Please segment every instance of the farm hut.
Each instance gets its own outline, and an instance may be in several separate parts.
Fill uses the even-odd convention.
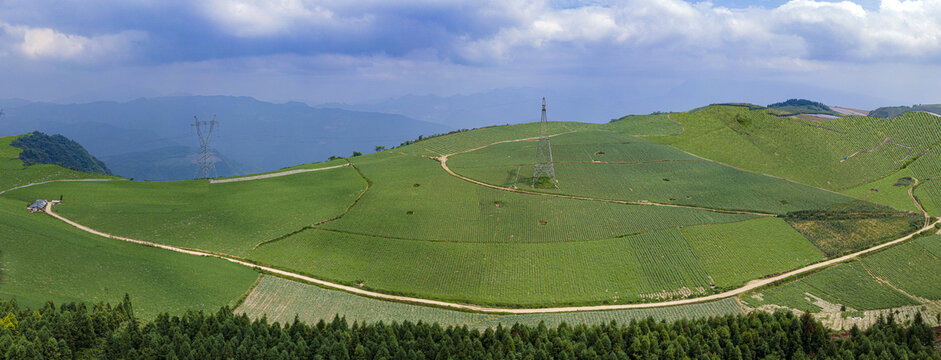
[[[47,200],[36,200],[36,201],[29,205],[27,207],[28,212],[33,213],[41,211],[45,211],[44,210],[47,204]]]

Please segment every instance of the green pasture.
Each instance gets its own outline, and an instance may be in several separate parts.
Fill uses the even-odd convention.
[[[251,286],[258,277],[257,273],[248,268],[218,259],[192,256],[103,238],[83,232],[42,213],[27,214],[23,201],[0,198],[0,297],[15,298],[19,304],[36,308],[51,300],[58,304],[72,301],[89,303],[106,302],[113,304],[120,302],[125,294],[129,294],[134,302],[135,313],[142,318],[150,318],[161,312],[178,314],[188,310],[216,311],[222,305],[233,305]]]

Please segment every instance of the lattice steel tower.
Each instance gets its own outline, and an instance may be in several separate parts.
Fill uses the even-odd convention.
[[[542,110],[540,124],[540,135],[537,148],[536,159],[534,165],[534,173],[532,183],[532,187],[554,188],[558,190],[558,183],[555,176],[550,141],[548,135],[548,124],[546,112],[546,101],[544,96],[542,99]]]
[[[194,115],[195,122],[190,125],[196,128],[197,134],[199,138],[201,151],[198,159],[198,163],[200,168],[199,172],[206,178],[214,177],[215,175],[214,159],[211,152],[210,143],[212,133],[217,122],[214,115],[211,121],[201,121]]]

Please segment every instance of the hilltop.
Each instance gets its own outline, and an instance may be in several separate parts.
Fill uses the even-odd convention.
[[[113,175],[105,163],[91,155],[78,143],[58,134],[50,136],[38,131],[16,139],[10,145],[24,150],[18,156],[25,166],[40,164],[51,164],[78,171],[96,173],[106,175]]]
[[[881,107],[874,110],[869,113],[869,116],[883,118],[887,119],[896,117],[909,112],[927,112],[935,114],[941,114],[941,104],[928,104],[926,105],[898,106],[886,107]]]
[[[8,227],[24,235],[35,231],[36,221],[14,220],[13,204],[64,194],[66,202],[55,207],[59,216],[113,236],[150,245],[139,254],[170,253],[155,247],[225,259],[231,262],[173,253],[180,261],[238,275],[232,279],[257,278],[255,285],[221,285],[203,293],[215,304],[237,303],[237,312],[287,322],[296,314],[314,322],[340,312],[358,320],[391,320],[405,318],[483,326],[495,323],[572,321],[580,317],[563,311],[584,310],[593,319],[670,318],[730,314],[781,307],[842,318],[841,305],[849,312],[900,310],[908,316],[933,310],[941,295],[931,284],[941,281],[941,238],[928,232],[941,208],[935,149],[941,138],[935,130],[941,119],[924,113],[908,113],[890,121],[853,115],[824,120],[784,115],[772,108],[732,104],[707,106],[690,112],[627,116],[606,124],[550,122],[547,126],[559,189],[531,188],[540,123],[489,127],[437,136],[376,153],[296,166],[254,177],[164,182],[55,182],[8,191],[0,199],[10,204]],[[304,282],[377,298],[406,297],[407,304],[369,299],[312,286]],[[181,288],[161,280],[158,284],[145,282],[128,287],[144,295],[156,287]],[[682,306],[641,310],[641,306],[681,302]],[[49,237],[73,237],[76,230],[65,228]],[[57,294],[52,286],[38,286],[31,292]],[[27,279],[34,275],[13,273],[9,279]],[[413,303],[431,303],[448,309],[422,307]],[[499,312],[495,315],[450,309]],[[173,279],[172,270],[159,276]],[[918,262],[900,261],[914,255]],[[237,289],[244,297],[228,296]]]

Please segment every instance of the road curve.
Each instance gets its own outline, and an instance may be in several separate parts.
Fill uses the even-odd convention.
[[[837,258],[813,264],[773,277],[750,281],[742,287],[721,293],[701,297],[651,303],[586,306],[539,308],[500,308],[458,303],[380,293],[359,288],[330,282],[296,273],[252,263],[224,255],[197,249],[190,249],[108,234],[77,223],[53,212],[51,201],[45,209],[45,213],[79,229],[103,237],[159,248],[180,253],[223,259],[237,264],[294,279],[377,299],[388,300],[423,305],[436,306],[446,308],[490,313],[511,314],[526,314],[617,310],[665,307],[706,302],[732,297],[760,287],[798,275],[822,268],[895,245],[910,239],[917,234],[933,230],[933,226],[941,222],[940,220],[928,225],[916,232],[889,242]]]

